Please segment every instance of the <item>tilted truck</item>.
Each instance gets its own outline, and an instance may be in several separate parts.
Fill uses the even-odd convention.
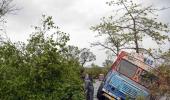
[[[122,51],[118,56],[116,60],[111,67],[111,68],[102,82],[98,90],[97,96],[99,100],[126,100],[128,97],[128,100],[136,100],[137,98],[141,98],[144,100],[150,100],[150,92],[148,88],[151,84],[151,81],[154,82],[153,80],[145,79],[145,77],[144,76],[150,73],[150,72],[153,68],[153,60],[147,59],[143,57],[144,56],[136,53],[129,53]]]

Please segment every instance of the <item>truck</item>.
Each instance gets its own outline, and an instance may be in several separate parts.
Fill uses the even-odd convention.
[[[115,61],[112,65],[110,70],[108,72],[101,84],[98,90],[97,94],[97,98],[100,100],[136,100],[137,98],[141,98],[144,100],[150,100],[151,96],[150,92],[148,88],[152,85],[153,82],[156,82],[156,78],[152,78],[150,79],[146,78],[146,76],[151,74],[150,72],[154,69],[153,64],[154,63],[153,60],[148,59],[143,56],[143,54],[133,53],[128,53],[124,51],[122,51],[117,57]],[[153,77],[157,77],[153,75],[152,73]]]

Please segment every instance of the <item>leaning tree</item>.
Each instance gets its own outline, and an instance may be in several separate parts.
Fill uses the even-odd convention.
[[[168,24],[161,22],[158,18],[158,14],[157,16],[158,11],[164,10],[167,8],[157,9],[152,6],[144,6],[141,4],[136,3],[131,0],[119,0],[115,1],[107,2],[108,5],[114,7],[114,14],[111,16],[102,18],[102,20],[100,24],[92,27],[92,30],[97,31],[98,31],[100,37],[101,36],[106,36],[107,38],[105,42],[104,43],[100,42],[94,43],[93,45],[101,46],[112,51],[115,55],[116,54],[122,49],[135,49],[135,50],[138,54],[140,50],[147,50],[140,46],[141,42],[145,37],[149,37],[158,44],[163,44],[166,40],[170,40],[167,34],[170,30]]]

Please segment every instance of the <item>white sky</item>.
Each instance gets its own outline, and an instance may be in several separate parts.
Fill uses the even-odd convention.
[[[15,15],[8,15],[7,18],[7,23],[6,28],[8,35],[11,39],[13,41],[22,41],[26,42],[26,39],[28,39],[29,35],[33,31],[31,27],[33,25],[37,25],[40,21],[41,15],[44,14],[51,16],[53,16],[54,21],[56,25],[60,27],[63,31],[70,34],[71,41],[68,43],[82,48],[86,47],[91,49],[91,50],[97,57],[97,61],[96,59],[95,64],[102,65],[102,63],[106,58],[105,51],[100,49],[101,48],[94,47],[96,48],[90,48],[90,47],[90,43],[91,43],[98,40],[95,37],[96,34],[89,29],[90,27],[95,25],[99,23],[101,18],[112,13],[113,8],[105,4],[106,1],[111,1],[109,0],[13,0],[16,2],[14,2],[18,7],[23,8]],[[152,4],[158,7],[169,6],[170,6],[170,0],[143,0],[144,2],[148,4]],[[160,19],[165,22],[170,22],[170,10],[168,10],[160,13]],[[154,47],[153,43],[148,39],[147,39],[143,42],[147,45],[144,46],[148,48],[150,47]],[[166,47],[168,48],[170,47],[169,43]]]

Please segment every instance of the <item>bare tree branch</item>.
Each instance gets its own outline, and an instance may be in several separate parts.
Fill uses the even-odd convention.
[[[117,51],[116,53],[114,49],[108,46],[106,46],[106,45],[99,42],[95,43],[91,43],[92,46],[100,46],[104,47],[104,48],[112,51],[113,53],[117,55],[118,54]]]

